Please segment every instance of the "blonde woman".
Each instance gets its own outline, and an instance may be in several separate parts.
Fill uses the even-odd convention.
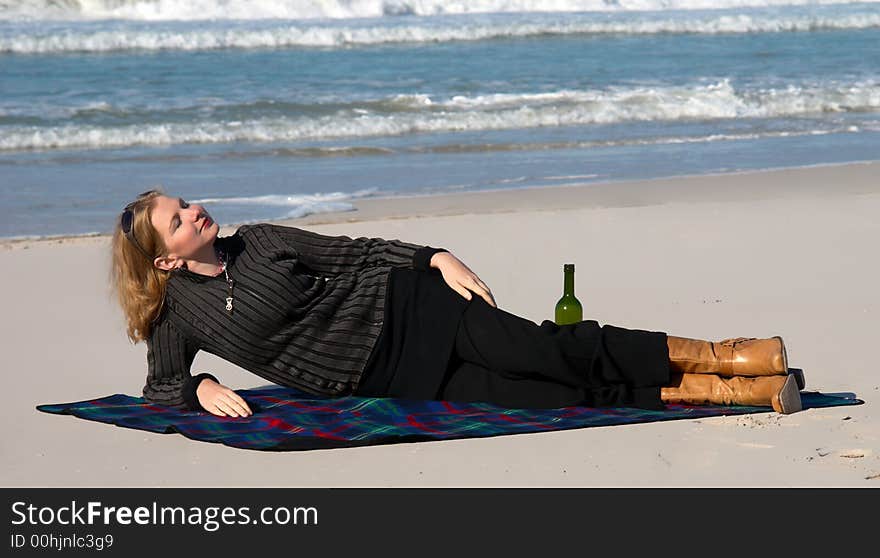
[[[112,280],[126,319],[129,339],[147,344],[147,374],[143,394],[147,402],[230,417],[252,415],[248,402],[207,371],[192,376],[190,368],[198,350],[214,354],[274,383],[328,396],[350,395],[457,401],[483,401],[507,407],[624,406],[659,409],[667,402],[768,406],[783,414],[801,410],[802,377],[789,374],[783,339],[736,338],[716,343],[584,321],[561,327],[548,320],[540,325],[497,308],[490,289],[470,268],[446,250],[394,240],[324,236],[298,228],[263,223],[242,226],[231,236],[218,237],[219,227],[203,207],[153,189],[138,196],[119,216],[112,241]]]

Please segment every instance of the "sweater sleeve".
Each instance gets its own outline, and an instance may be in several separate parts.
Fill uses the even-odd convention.
[[[200,381],[208,377],[216,381],[215,376],[205,373],[192,377],[189,370],[199,349],[166,319],[161,319],[152,329],[150,336],[147,340],[147,354],[148,372],[145,386],[142,391],[144,399],[150,403],[190,410],[204,410],[198,402],[196,395],[196,390]]]
[[[429,271],[431,258],[435,253],[447,251],[445,249],[418,245],[400,241],[361,237],[355,239],[345,236],[327,236],[297,228],[270,224],[269,229],[287,245],[295,249],[304,265],[318,272],[334,274],[357,271],[364,268],[387,265],[425,271]]]

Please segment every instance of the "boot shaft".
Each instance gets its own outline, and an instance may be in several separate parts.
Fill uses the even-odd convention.
[[[683,373],[708,373],[726,376],[759,376],[784,375],[788,373],[787,356],[783,339],[778,336],[766,339],[744,338],[734,338],[716,342],[672,336],[667,336],[667,342],[671,371]]]

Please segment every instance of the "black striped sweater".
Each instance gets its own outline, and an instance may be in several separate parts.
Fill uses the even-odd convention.
[[[189,371],[198,350],[205,350],[274,383],[324,395],[344,395],[354,392],[382,328],[389,273],[393,266],[428,271],[431,257],[441,249],[393,240],[325,236],[298,228],[263,223],[242,226],[232,235],[214,240],[227,256],[227,271],[234,284],[232,314],[225,309],[228,288],[225,275],[207,276],[184,269],[173,272],[168,281],[163,307],[153,324],[147,343],[148,373],[142,396],[150,403],[196,410],[201,409],[194,392],[204,377],[217,378],[206,372],[193,377]]]

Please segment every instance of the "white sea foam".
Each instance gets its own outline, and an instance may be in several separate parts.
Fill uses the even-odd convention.
[[[254,205],[262,207],[268,206],[289,208],[281,218],[297,218],[313,214],[335,212],[351,211],[355,209],[350,200],[373,196],[377,193],[377,188],[370,188],[347,193],[343,192],[319,193],[308,195],[269,195],[238,197],[204,198],[191,200],[192,202],[202,204],[227,205]]]
[[[119,19],[152,21],[161,20],[184,20],[329,19],[372,18],[405,15],[431,16],[454,14],[564,12],[618,12],[672,10],[704,10],[749,7],[792,6],[807,6],[855,3],[848,0],[566,0],[256,0],[190,0],[183,2],[176,0],[0,0],[0,19],[49,19],[72,20]],[[859,3],[872,3],[878,0],[867,0]]]
[[[5,126],[0,129],[0,150],[55,149],[84,148],[99,149],[180,144],[219,144],[241,142],[283,142],[322,140],[342,138],[366,138],[423,133],[519,129],[645,121],[693,121],[740,118],[756,119],[818,115],[824,113],[870,113],[880,111],[880,82],[832,83],[737,91],[727,79],[716,83],[681,86],[614,88],[602,90],[566,90],[549,93],[502,94],[434,99],[427,95],[395,96],[384,109],[382,103],[371,103],[371,111],[351,106],[334,114],[317,117],[259,117],[248,120],[182,123],[159,122],[117,127],[63,125],[48,127]],[[387,107],[408,103],[413,111],[392,110]]]
[[[295,48],[317,47],[330,48],[398,43],[429,43],[530,37],[548,35],[611,34],[706,34],[784,32],[805,32],[827,29],[866,29],[880,27],[880,9],[857,13],[835,14],[707,14],[672,17],[641,16],[610,20],[585,17],[511,21],[479,21],[410,23],[403,25],[390,25],[386,23],[343,25],[331,22],[325,25],[274,23],[270,26],[215,25],[207,27],[156,27],[115,22],[80,27],[22,29],[0,34],[0,53],[37,54],[77,52],[154,51],[166,50],[185,51],[226,49]]]

